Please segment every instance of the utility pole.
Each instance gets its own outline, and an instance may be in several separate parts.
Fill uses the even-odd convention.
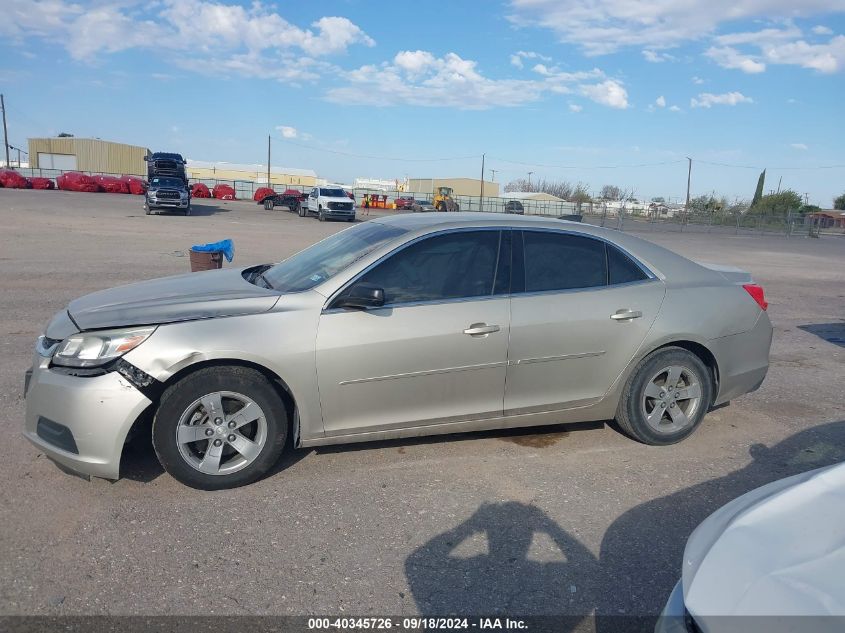
[[[692,164],[692,159],[689,157],[687,157],[688,163],[688,175],[686,195],[685,210],[685,214],[687,214],[689,209],[690,197],[691,172]]]
[[[780,192],[782,179],[782,175],[779,179],[777,190],[778,195]]]
[[[480,191],[479,210],[483,211],[484,184],[485,160],[486,153],[485,155],[483,152],[482,157],[481,175],[480,186]]]
[[[10,167],[10,161],[8,140],[6,118],[5,104],[4,99],[4,95],[0,94],[0,110],[2,110],[3,130],[4,136],[5,158],[5,165],[7,168]]]
[[[495,174],[497,170],[493,169],[490,170],[492,174],[491,180],[495,182]]]
[[[268,134],[267,163],[267,186],[272,188],[270,177],[271,169],[270,165],[271,157],[271,135]]]
[[[529,193],[531,190],[531,176],[534,172],[533,171],[529,171],[528,174],[528,187]]]

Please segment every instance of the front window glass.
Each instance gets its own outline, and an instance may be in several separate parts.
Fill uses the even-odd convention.
[[[500,231],[459,231],[424,239],[398,252],[363,276],[360,281],[384,288],[385,304],[390,304],[487,296],[492,295],[499,249]]]
[[[151,182],[151,186],[155,188],[162,187],[174,187],[178,188],[182,187],[184,183],[179,179],[174,178],[170,178],[154,177]]]
[[[321,195],[325,197],[347,197],[345,192],[341,189],[321,189]]]
[[[404,234],[407,230],[370,221],[336,234],[294,255],[264,272],[263,276],[274,290],[285,292],[297,292],[307,290],[331,278],[355,262],[382,245]]]

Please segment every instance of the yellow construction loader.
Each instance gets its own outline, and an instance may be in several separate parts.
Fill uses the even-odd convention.
[[[453,189],[449,187],[439,187],[433,197],[432,203],[437,211],[444,212],[456,212],[460,210],[459,205],[453,200],[452,195]]]

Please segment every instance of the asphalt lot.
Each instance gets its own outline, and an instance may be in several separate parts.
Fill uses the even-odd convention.
[[[0,473],[0,614],[415,614],[471,613],[640,615],[658,613],[679,575],[684,542],[694,527],[714,509],[757,485],[845,458],[845,238],[808,239],[651,231],[638,234],[689,257],[745,267],[765,286],[775,331],[770,374],[760,390],[708,415],[699,431],[680,445],[658,448],[639,445],[601,424],[449,436],[287,452],[275,475],[246,488],[212,493],[187,489],[166,475],[143,446],[133,446],[124,463],[127,477],[115,483],[67,476],[22,438],[22,381],[36,338],[52,314],[81,294],[127,282],[188,271],[186,251],[193,244],[232,237],[236,247],[235,266],[278,260],[348,224],[324,223],[244,202],[195,201],[194,216],[145,216],[138,196],[0,190],[0,425],[6,445]]]

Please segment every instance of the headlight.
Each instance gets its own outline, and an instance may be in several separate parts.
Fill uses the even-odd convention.
[[[155,331],[155,327],[126,329],[79,333],[66,339],[59,344],[53,356],[53,364],[72,367],[98,367],[118,358],[141,344]]]

